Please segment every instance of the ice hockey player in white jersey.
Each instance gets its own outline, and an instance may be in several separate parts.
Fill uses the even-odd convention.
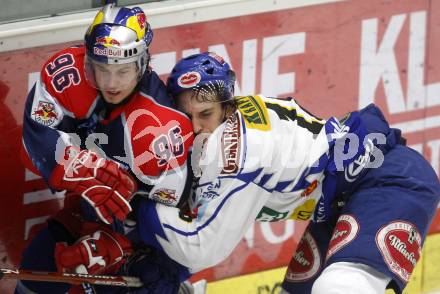
[[[292,98],[278,99],[258,95],[233,97],[235,75],[226,62],[216,54],[207,52],[182,59],[174,68],[168,80],[168,87],[179,109],[190,116],[196,136],[191,161],[195,177],[195,189],[186,214],[176,208],[146,202],[141,207],[139,217],[139,233],[144,242],[164,251],[173,259],[194,273],[221,262],[230,254],[254,221],[312,220],[298,250],[312,249],[312,268],[299,268],[292,258],[283,286],[284,291],[299,293],[383,293],[388,284],[400,293],[405,286],[420,254],[420,249],[439,200],[439,181],[433,170],[422,156],[405,146],[399,130],[390,128],[379,109],[373,105],[350,113],[340,120],[333,118],[322,120],[309,113]],[[406,253],[396,247],[397,238],[407,249]]]

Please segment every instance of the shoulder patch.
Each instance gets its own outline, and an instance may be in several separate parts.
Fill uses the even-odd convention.
[[[350,243],[357,237],[360,230],[360,225],[358,221],[354,216],[346,214],[342,214],[339,218],[334,229],[333,234],[330,240],[326,257],[326,261],[334,254],[341,249]]]
[[[241,96],[235,98],[237,104],[237,108],[244,118],[245,123],[247,128],[256,129],[263,131],[269,131],[271,128],[267,108],[261,97],[257,96]]]
[[[32,109],[32,111],[31,115],[32,119],[45,126],[52,126],[54,123],[59,121],[59,115],[56,110],[55,104],[50,102],[44,101],[37,101],[37,103],[36,107]]]
[[[382,227],[376,234],[376,243],[388,268],[402,280],[407,283],[421,255],[422,237],[416,226],[408,222],[402,221],[394,221]]]

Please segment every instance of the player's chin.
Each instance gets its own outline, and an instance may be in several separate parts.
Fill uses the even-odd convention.
[[[123,92],[125,91],[103,91],[103,93],[102,93],[104,98],[107,103],[116,104],[117,104],[123,101],[127,95]]]

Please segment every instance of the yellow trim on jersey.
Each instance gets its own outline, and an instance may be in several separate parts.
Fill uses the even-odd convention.
[[[237,108],[244,118],[245,124],[247,128],[256,129],[263,131],[267,131],[271,130],[270,121],[268,113],[267,108],[263,100],[258,96],[238,96],[234,98],[237,104]]]

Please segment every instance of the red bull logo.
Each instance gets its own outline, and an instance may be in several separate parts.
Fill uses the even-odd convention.
[[[176,205],[178,201],[178,200],[175,193],[177,191],[163,188],[156,191],[155,191],[153,195],[153,199],[158,202],[168,205]]]
[[[102,49],[97,47],[94,47],[93,50],[95,55],[111,57],[121,57],[122,55],[122,50],[119,49],[105,48]]]
[[[127,18],[126,22],[126,26],[136,32],[138,40],[142,39],[145,35],[146,19],[146,17],[144,13],[139,13],[134,15]]]
[[[96,40],[95,45],[110,46],[120,46],[120,42],[117,40],[111,37],[97,37]]]
[[[56,111],[55,110],[55,106],[53,103],[40,101],[39,100],[37,108],[33,111],[32,115],[31,115],[34,120],[46,126],[50,126],[58,119],[58,115]]]
[[[136,15],[139,26],[142,31],[146,26],[146,17],[144,13],[139,13]]]

